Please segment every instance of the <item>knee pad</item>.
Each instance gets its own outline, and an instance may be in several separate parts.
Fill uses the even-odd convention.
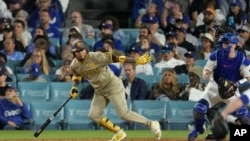
[[[198,101],[199,102],[195,104],[194,108],[194,112],[196,112],[203,115],[204,114],[205,115],[206,114],[209,107],[209,105],[207,101],[203,99],[202,99]]]

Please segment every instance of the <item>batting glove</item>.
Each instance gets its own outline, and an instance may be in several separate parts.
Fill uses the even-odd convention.
[[[77,87],[72,87],[70,93],[70,95],[73,99],[77,97],[78,96],[78,92]]]
[[[147,54],[145,54],[135,59],[136,64],[138,64],[142,65],[146,64],[151,61],[151,56]]]

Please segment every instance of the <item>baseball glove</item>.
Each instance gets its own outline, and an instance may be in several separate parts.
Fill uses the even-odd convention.
[[[229,80],[222,78],[220,78],[218,84],[218,91],[221,98],[226,99],[227,99],[234,95],[236,90],[237,90],[237,86],[236,83],[233,82]]]
[[[212,121],[211,128],[212,133],[214,136],[216,140],[221,140],[225,138],[228,133],[229,127],[228,129],[228,125],[227,123],[221,115],[220,113],[217,113]]]

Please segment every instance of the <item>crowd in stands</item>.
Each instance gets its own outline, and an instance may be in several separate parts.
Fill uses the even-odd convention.
[[[55,82],[71,82],[72,73],[70,69],[70,64],[74,56],[71,54],[72,43],[77,40],[83,40],[89,47],[89,51],[93,51],[112,52],[117,55],[126,55],[135,58],[140,56],[146,53],[152,55],[152,62],[145,65],[137,65],[129,63],[122,64],[118,63],[113,63],[109,65],[116,75],[121,78],[126,89],[125,97],[129,100],[141,100],[145,99],[169,101],[170,100],[189,100],[189,94],[192,87],[203,92],[206,84],[202,79],[202,66],[196,64],[196,60],[207,60],[211,52],[216,49],[216,44],[222,34],[229,33],[236,34],[239,41],[237,45],[237,50],[243,52],[246,57],[250,59],[250,32],[249,9],[246,5],[250,2],[246,0],[134,0],[131,15],[134,22],[134,28],[120,28],[119,23],[119,17],[108,15],[103,17],[98,27],[94,27],[85,22],[81,11],[73,11],[69,15],[70,26],[65,26],[67,8],[70,2],[69,0],[0,0],[0,93],[1,97],[6,97],[11,94],[7,91],[19,92],[16,88],[7,86],[7,81],[17,83],[9,76],[19,74],[28,74],[20,81],[29,82],[48,82],[41,76],[46,75],[56,76],[49,80]],[[81,90],[80,99],[92,99],[94,91],[90,85]],[[16,128],[21,126],[6,121],[3,116],[1,110],[5,110],[1,103],[6,101],[0,101],[0,121],[11,126]],[[186,75],[188,79],[187,83],[179,79],[179,75]],[[24,108],[17,99],[19,105],[18,108]],[[24,116],[30,117],[27,110]],[[10,65],[12,62],[18,62],[14,66]],[[153,79],[145,79],[153,75]]]

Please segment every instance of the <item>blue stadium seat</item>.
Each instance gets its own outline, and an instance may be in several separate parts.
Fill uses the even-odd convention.
[[[52,101],[57,101],[63,99],[67,99],[69,97],[69,93],[71,89],[72,85],[72,83],[70,82],[51,82],[49,83],[50,89],[50,98],[48,98]],[[82,86],[80,83],[78,86],[78,89],[79,93],[81,89],[82,91]]]
[[[96,129],[96,125],[94,123],[88,116],[90,108],[91,102],[91,100],[72,100],[68,102],[64,109],[65,113],[66,127],[67,130],[92,130]]]
[[[96,41],[94,38],[84,38],[83,40],[88,46],[90,51],[93,51],[93,47]]]
[[[188,124],[192,122],[193,120],[193,110],[194,104],[197,102],[189,101],[169,101],[167,104],[167,111],[168,123],[168,127],[166,127],[170,130],[187,130],[188,128]]]
[[[19,82],[23,80],[23,79],[29,75],[30,74],[27,74],[17,73],[16,76],[17,81]],[[46,80],[47,80],[48,83],[50,80],[50,75],[41,75],[41,77],[42,77]]]
[[[155,120],[160,122],[161,124],[162,129],[164,129],[165,126],[166,128],[167,120],[166,122],[167,116],[166,112],[167,110],[167,102],[162,101],[148,100],[135,100],[133,103],[133,111],[134,111],[142,115],[151,120]],[[144,130],[148,128],[143,125],[139,124],[140,123],[135,123],[134,125],[134,129]]]
[[[200,67],[204,68],[204,67],[206,64],[207,60],[201,59],[197,59],[195,62],[196,67],[197,66],[201,66]]]
[[[63,103],[62,101],[52,102],[44,101],[46,102],[39,101],[35,101],[37,102],[32,101],[30,104],[31,108],[31,110],[34,122],[34,128],[35,130],[39,129],[42,124],[49,118],[51,117],[51,116]],[[51,122],[46,128],[46,130],[62,130],[62,128],[64,124],[63,120],[64,118],[64,111],[62,108],[61,110],[54,118]]]
[[[22,100],[27,101],[47,101],[49,98],[49,83],[32,82],[17,82],[17,86],[19,93],[20,98],[22,98]]]
[[[9,66],[12,70],[13,71],[14,71],[16,67],[20,67],[21,65],[21,61],[15,60],[8,60],[6,64],[6,66]]]
[[[108,106],[106,108],[104,112],[104,116],[105,116],[110,119],[113,123],[118,125],[122,128],[126,130],[130,129],[131,127],[131,123],[127,122],[128,121],[123,120],[118,116],[116,111],[112,103],[110,102]],[[128,109],[131,109],[131,105],[129,101],[127,101]]]
[[[178,83],[183,84],[189,83],[189,75],[185,74],[177,74]]]
[[[150,91],[153,84],[157,82],[156,77],[157,79],[156,75],[150,75],[140,74],[136,74],[136,77],[143,79],[146,83],[148,87],[148,91],[147,89],[148,93]]]

